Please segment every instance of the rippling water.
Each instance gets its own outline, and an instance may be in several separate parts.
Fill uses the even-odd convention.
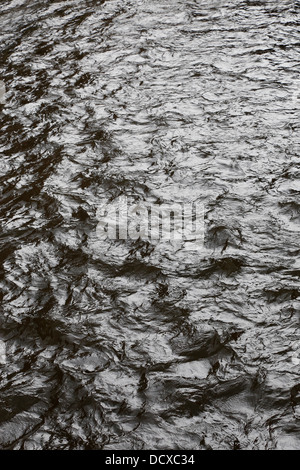
[[[0,106],[1,257],[1,298],[0,336],[7,358],[0,367],[0,448],[8,449],[299,449],[300,438],[299,237],[300,206],[299,109],[300,97],[300,2],[292,0],[171,0],[70,0],[66,1],[2,0],[0,8],[1,38],[0,78],[6,85],[6,103]],[[96,211],[102,197],[112,201],[122,195],[155,202],[200,201],[205,207],[205,247],[199,252],[141,241],[98,241]]]

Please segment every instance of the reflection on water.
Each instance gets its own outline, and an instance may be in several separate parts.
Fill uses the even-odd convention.
[[[299,449],[300,388],[299,381],[299,211],[299,2],[292,0],[271,1],[141,0],[63,1],[3,0],[0,7],[1,35],[0,78],[6,86],[6,104],[1,104],[0,217],[1,298],[0,337],[7,355],[0,367],[0,448],[18,449]],[[156,203],[198,202],[205,206],[206,245],[200,252],[139,240],[98,240],[96,210],[101,199],[112,201],[121,196]]]

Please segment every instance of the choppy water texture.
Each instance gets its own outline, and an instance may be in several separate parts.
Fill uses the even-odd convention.
[[[300,446],[299,234],[300,227],[299,106],[300,60],[299,1],[179,0],[96,1],[2,0],[0,8],[1,38],[0,78],[6,84],[6,104],[1,106],[1,305],[0,336],[6,347],[6,364],[0,365],[0,448],[5,449],[292,449]],[[123,241],[100,242],[96,235],[96,209],[102,197],[112,201],[123,194],[152,202],[197,201],[205,204],[206,245],[199,253],[166,243]]]

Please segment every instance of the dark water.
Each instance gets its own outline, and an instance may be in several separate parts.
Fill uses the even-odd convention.
[[[300,211],[299,103],[300,65],[300,1],[178,0],[96,1],[2,0],[0,8],[1,40],[0,78],[6,85],[6,104],[1,107],[1,220],[1,297],[0,337],[6,346],[6,363],[0,364],[0,448],[5,449],[294,449],[300,447],[299,231]],[[203,250],[198,253],[138,241],[102,242],[96,238],[96,211],[101,197],[113,200],[123,194],[153,201],[198,200],[205,205],[206,240]]]

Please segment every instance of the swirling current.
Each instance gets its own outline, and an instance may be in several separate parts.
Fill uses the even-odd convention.
[[[2,0],[0,7],[1,43],[0,79],[6,91],[0,110],[0,199],[0,294],[1,304],[0,327],[1,350],[0,379],[0,449],[64,449],[233,449],[300,449],[300,339],[299,334],[300,298],[300,198],[299,118],[300,108],[300,2],[293,0]],[[103,198],[111,202],[123,196],[156,203],[199,201],[205,207],[205,241],[201,250],[186,250],[184,245],[140,240],[102,240],[97,237],[97,207]]]

